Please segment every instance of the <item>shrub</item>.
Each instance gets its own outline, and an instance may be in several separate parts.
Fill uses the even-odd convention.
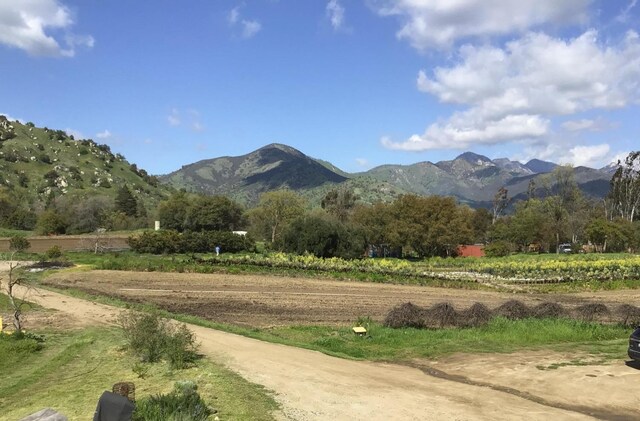
[[[523,319],[531,316],[529,308],[521,302],[517,300],[509,300],[494,310],[494,314],[497,316],[501,316],[513,320]]]
[[[19,252],[24,251],[30,248],[30,243],[25,236],[15,235],[10,238],[9,242],[9,246],[10,250]]]
[[[63,254],[61,249],[58,245],[54,245],[45,252],[47,258],[51,260],[60,258]]]
[[[299,254],[309,253],[321,258],[338,257],[347,259],[361,257],[365,249],[366,243],[362,234],[355,228],[334,220],[324,217],[309,215],[293,221],[283,234],[283,251]]]
[[[476,327],[487,324],[492,317],[492,313],[490,309],[485,305],[481,303],[474,303],[472,306],[461,314],[459,319],[460,321],[460,325],[466,327]]]
[[[249,237],[235,234],[228,231],[214,231],[192,232],[179,233],[173,230],[163,230],[152,232],[146,232],[140,235],[132,236],[127,239],[128,243],[133,250],[139,253],[161,254],[184,253],[205,253],[214,251],[216,246],[220,246],[223,252],[229,252],[250,251],[255,250],[255,242]]]
[[[563,317],[567,316],[567,311],[560,304],[551,302],[544,302],[534,307],[531,311],[532,315],[537,318],[554,318]]]
[[[191,382],[178,382],[174,385],[174,389],[171,393],[164,395],[156,395],[141,399],[137,402],[135,411],[132,418],[133,421],[169,420],[192,421],[203,421],[208,419],[213,412],[206,404],[197,392],[197,387],[195,383]]]
[[[484,250],[486,257],[502,257],[510,255],[513,250],[513,247],[511,243],[505,241],[499,240],[500,241],[495,241],[485,246]]]
[[[575,310],[579,318],[580,318],[584,321],[589,322],[593,321],[601,317],[605,317],[610,315],[610,311],[606,305],[599,303],[590,303],[577,307]]]
[[[130,312],[120,314],[118,321],[122,329],[129,348],[143,362],[156,362],[165,358],[173,369],[184,369],[197,359],[197,352],[198,345],[194,334],[184,324],[176,325],[161,317],[155,312],[147,313]]]
[[[385,326],[393,328],[402,328],[407,327],[420,328],[424,327],[424,313],[423,309],[409,302],[408,302],[393,308],[387,315],[383,323]]]
[[[457,326],[459,316],[451,303],[438,303],[433,306],[424,312],[425,316],[425,325],[429,327],[441,328],[448,327],[453,327]]]
[[[639,307],[627,304],[621,304],[616,310],[616,314],[620,323],[626,326],[638,326],[640,323],[640,309]]]

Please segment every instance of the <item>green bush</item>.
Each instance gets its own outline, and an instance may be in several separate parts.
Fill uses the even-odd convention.
[[[165,358],[173,369],[184,369],[197,359],[197,352],[198,345],[194,334],[184,324],[176,325],[161,317],[156,313],[142,313],[130,311],[121,314],[118,320],[130,350],[139,357],[141,361],[153,363]]]
[[[188,253],[206,253],[214,251],[216,246],[220,246],[223,252],[229,252],[250,251],[255,250],[255,243],[251,238],[226,231],[215,231],[189,232],[179,233],[173,230],[160,230],[162,231],[146,232],[140,235],[130,236],[127,241],[133,251],[140,253],[161,254]]]
[[[63,253],[61,249],[58,245],[54,245],[45,252],[47,258],[51,260],[56,259],[57,259],[63,256]]]
[[[488,257],[502,257],[507,256],[511,254],[513,248],[510,243],[505,241],[499,240],[500,241],[495,241],[487,245],[484,249],[485,255]]]
[[[141,399],[137,402],[135,411],[132,418],[133,421],[150,421],[163,420],[186,421],[207,421],[213,412],[207,405],[197,392],[197,385],[192,382],[176,382],[174,389],[170,394],[152,396]]]
[[[347,259],[362,257],[366,246],[364,238],[357,230],[338,221],[318,216],[305,216],[292,222],[283,234],[283,251],[299,254],[309,253],[319,257],[339,257]]]
[[[10,250],[15,251],[21,252],[26,250],[30,248],[30,243],[25,236],[15,235],[10,238],[9,242],[9,246]]]

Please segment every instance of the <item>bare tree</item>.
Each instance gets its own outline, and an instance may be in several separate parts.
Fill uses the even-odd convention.
[[[17,270],[22,264],[14,259],[16,254],[31,247],[27,239],[23,237],[13,237],[10,241],[10,247],[9,270],[6,282],[0,282],[0,285],[8,295],[13,315],[13,322],[16,332],[22,331],[22,309],[28,304],[25,298],[27,293],[20,295],[17,287],[26,286],[26,279],[17,275]]]
[[[498,218],[503,214],[509,203],[508,191],[505,187],[501,187],[498,191],[494,197],[492,211],[492,224],[495,224]]]

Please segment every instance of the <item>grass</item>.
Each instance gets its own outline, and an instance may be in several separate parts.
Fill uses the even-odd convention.
[[[144,378],[139,378],[133,371],[136,366],[134,358],[123,350],[121,333],[117,329],[96,328],[79,331],[48,332],[43,350],[32,352],[16,352],[0,346],[0,370],[2,377],[0,388],[0,420],[15,420],[46,407],[51,407],[67,415],[70,420],[84,420],[91,419],[99,397],[104,390],[110,390],[112,384],[121,381],[131,381],[135,382],[137,399],[154,394],[170,392],[176,380],[191,380],[197,383],[199,393],[208,404],[218,410],[218,414],[222,419],[247,420],[271,420],[277,405],[269,393],[260,386],[250,383],[224,367],[206,360],[200,360],[196,366],[185,370],[171,371],[165,363],[148,365]]]

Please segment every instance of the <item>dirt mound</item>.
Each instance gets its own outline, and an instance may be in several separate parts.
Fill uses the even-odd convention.
[[[525,304],[520,301],[516,300],[509,300],[494,310],[494,316],[501,316],[509,319],[516,320],[523,319],[531,316],[531,312]]]
[[[538,318],[550,318],[567,317],[568,313],[563,306],[557,303],[551,302],[544,302],[534,307],[531,311],[532,316]]]
[[[393,308],[387,315],[383,323],[386,327],[397,328],[407,327],[422,328],[425,326],[424,321],[424,310],[420,307],[415,305],[410,302],[408,302]]]
[[[458,326],[459,315],[451,303],[446,302],[444,303],[439,303],[424,311],[425,326],[432,328],[454,327]]]
[[[465,327],[477,327],[485,324],[489,322],[492,317],[492,313],[490,309],[485,305],[481,303],[476,302],[469,308],[461,313],[459,317],[460,326]]]
[[[599,303],[590,303],[577,307],[575,310],[577,317],[581,320],[589,322],[601,320],[610,316],[610,311],[606,305]]]

